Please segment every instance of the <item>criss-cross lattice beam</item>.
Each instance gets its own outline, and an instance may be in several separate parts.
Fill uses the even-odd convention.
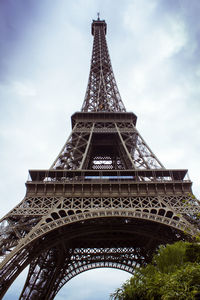
[[[140,265],[151,260],[153,252],[160,243],[168,243],[183,237],[180,231],[173,232],[172,228],[161,224],[159,225],[153,222],[137,220],[132,218],[113,218],[86,220],[62,227],[57,230],[52,227],[52,231],[48,234],[35,241],[29,246],[21,250],[11,259],[7,263],[1,270],[0,277],[0,295],[3,295],[11,283],[28,264],[30,264],[30,268],[27,280],[20,299],[32,299],[42,300],[46,299],[50,300],[66,282],[78,274],[90,269],[99,267],[112,267],[127,271],[132,273],[136,264]]]
[[[112,68],[105,36],[106,34],[106,25],[105,21],[96,20],[92,24],[92,33],[94,36],[93,49],[92,53],[91,66],[88,84],[84,101],[82,108],[82,112],[95,112],[99,111],[120,112],[125,112],[125,108],[120,96],[116,82],[114,76]]]
[[[134,268],[137,264],[137,260],[140,261],[139,256],[139,250],[132,248],[94,248],[96,249],[86,248],[64,249],[63,245],[59,245],[59,248],[52,248],[46,251],[31,263],[26,283],[20,297],[20,300],[34,299],[34,295],[36,294],[38,299],[53,299],[59,290],[71,279],[77,275],[85,271],[96,268],[109,267],[124,270],[128,272],[133,273]]]
[[[164,168],[162,164],[148,146],[137,130],[134,124],[126,121],[126,114],[124,114],[123,121],[119,119],[115,122],[103,119],[98,120],[98,115],[95,120],[90,120],[78,121],[73,128],[70,136],[60,153],[51,167],[55,169],[66,169],[70,170],[83,169],[155,169]]]

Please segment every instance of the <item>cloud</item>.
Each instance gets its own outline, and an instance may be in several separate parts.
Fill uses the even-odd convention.
[[[164,5],[163,1],[134,1],[127,6],[123,16],[123,22],[125,30],[130,35],[123,37],[124,44],[120,47],[119,51],[121,59],[121,67],[117,73],[117,78],[120,83],[120,90],[128,111],[134,111],[138,116],[138,129],[154,152],[167,168],[188,168],[194,183],[194,190],[196,195],[199,196],[198,179],[198,170],[194,167],[195,163],[198,159],[198,154],[196,150],[199,144],[200,137],[198,112],[200,108],[199,69],[199,59],[195,50],[199,48],[199,40],[196,30],[199,26],[199,22],[195,19],[197,23],[196,29],[191,16],[196,16],[199,5],[192,5],[192,8],[185,4],[180,7],[177,1],[173,1],[174,5]]]
[[[18,96],[28,96],[32,97],[37,95],[37,94],[36,90],[31,82],[22,82],[16,81],[12,83],[14,91],[15,91]]]

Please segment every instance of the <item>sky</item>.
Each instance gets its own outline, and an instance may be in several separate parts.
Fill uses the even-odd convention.
[[[92,19],[96,19],[97,11],[107,23],[107,40],[113,68],[120,93],[127,110],[135,113],[138,117],[137,128],[146,142],[166,168],[188,169],[190,178],[193,182],[193,192],[200,199],[199,178],[200,119],[200,17],[200,0],[78,0],[74,1],[64,0],[0,0],[0,7],[0,160],[1,178],[0,182],[1,208],[0,216],[2,217],[23,199],[29,169],[48,169],[56,158],[71,131],[70,117],[76,111],[80,111],[83,102],[88,80],[93,38],[90,31]],[[127,273],[115,270],[101,269],[86,272],[72,279],[59,293],[55,299],[84,300],[109,299],[109,294],[130,276]],[[20,288],[25,277],[26,270],[16,281],[4,298],[5,300],[16,299],[16,293]]]

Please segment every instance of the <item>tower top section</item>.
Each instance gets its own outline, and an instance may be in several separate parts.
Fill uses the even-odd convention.
[[[99,17],[99,15],[97,20],[93,20],[92,24],[91,25],[91,32],[93,36],[94,34],[96,26],[97,27],[102,27],[103,31],[104,30],[106,36],[107,29],[107,25],[105,21],[106,20],[100,20]]]
[[[107,25],[105,20],[100,20],[99,13],[97,20],[93,20],[91,28],[92,34],[94,37],[92,55],[90,71],[87,89],[82,109],[83,112],[126,112],[125,107],[123,103],[115,80],[107,45],[106,38]]]

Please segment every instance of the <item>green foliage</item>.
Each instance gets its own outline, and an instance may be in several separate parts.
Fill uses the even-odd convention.
[[[136,269],[133,277],[122,285],[122,287],[118,289],[111,295],[111,299],[118,300],[137,300],[141,299],[148,300],[165,300],[200,299],[200,274],[200,245],[198,244],[183,242],[178,242],[174,244],[160,247],[157,254],[153,258],[152,263],[147,265],[146,267],[141,267]]]
[[[187,248],[186,246],[185,256],[185,260],[188,261],[192,262],[196,262],[200,263],[200,245],[198,244],[192,243],[188,243]]]
[[[187,245],[188,244],[181,241],[173,244],[172,245],[160,246],[158,253],[153,257],[153,263],[158,271],[162,272],[163,273],[170,273],[174,271],[177,267],[182,265],[185,261],[185,253]]]

